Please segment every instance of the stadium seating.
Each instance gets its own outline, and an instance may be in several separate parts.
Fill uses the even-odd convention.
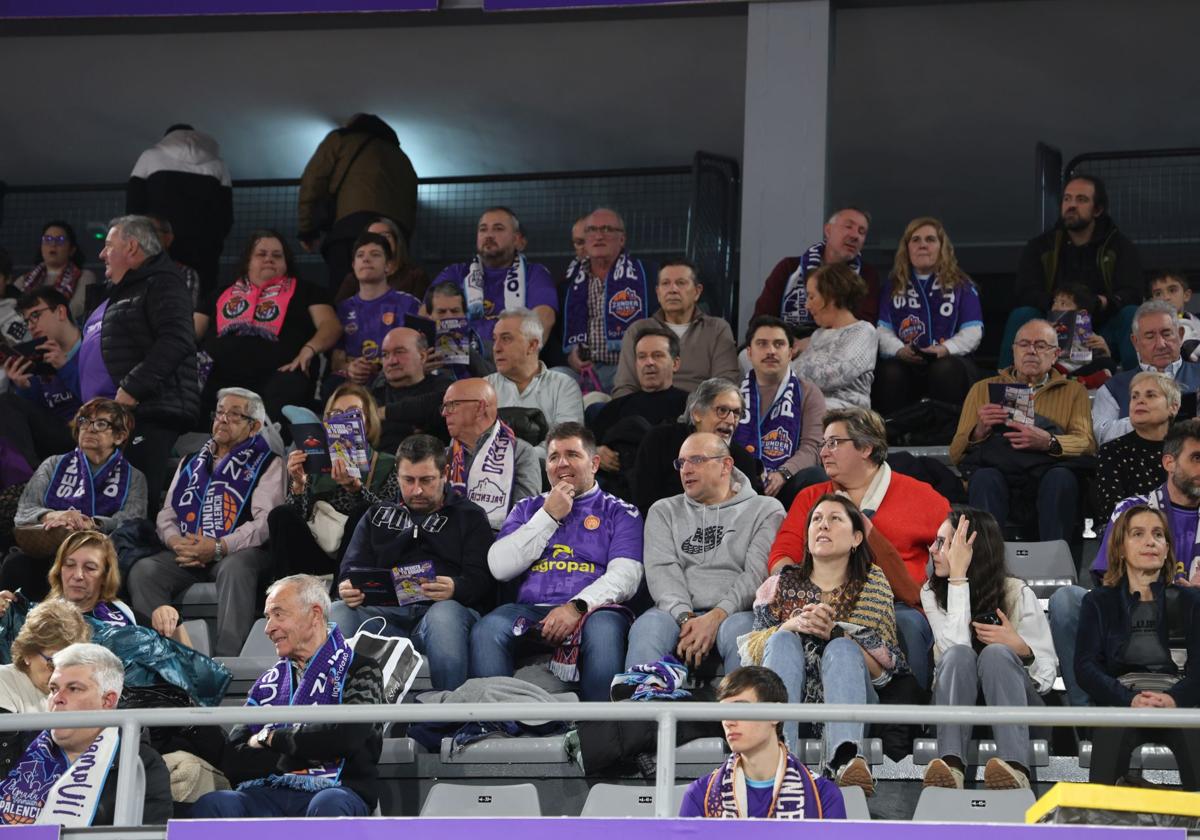
[[[655,786],[596,783],[590,790],[580,816],[601,818],[608,817],[655,817]],[[678,813],[687,785],[677,785],[673,787],[671,813]]]
[[[922,791],[913,816],[913,822],[1023,823],[1026,811],[1034,804],[1036,797],[1030,789],[1012,790],[955,790],[930,786]]]
[[[431,788],[421,808],[420,816],[441,817],[541,817],[541,809],[537,789],[530,783],[510,785],[467,785],[447,783],[438,783]]]

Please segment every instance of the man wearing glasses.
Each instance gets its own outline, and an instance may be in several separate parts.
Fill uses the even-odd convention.
[[[1076,524],[1079,488],[1073,465],[1080,456],[1092,454],[1096,449],[1087,391],[1079,382],[1067,378],[1052,367],[1060,352],[1054,326],[1038,318],[1021,326],[1013,343],[1014,365],[995,376],[976,383],[966,397],[956,433],[950,445],[950,456],[967,479],[970,504],[992,513],[1003,527],[1011,518],[1020,523],[1037,522],[1039,540],[1070,539]],[[1034,422],[1020,422],[1011,408],[993,402],[988,387],[996,382],[1031,389]]]
[[[620,215],[608,208],[597,208],[587,218],[584,228],[586,257],[572,262],[573,272],[568,278],[564,304],[564,349],[571,370],[578,376],[589,362],[605,393],[612,388],[624,334],[631,325],[649,316],[648,279],[651,275],[642,261],[629,255],[626,249],[626,226]]]
[[[271,568],[270,556],[263,547],[268,537],[268,515],[284,501],[284,473],[281,459],[273,454],[261,432],[268,417],[259,395],[238,387],[220,390],[212,424],[212,436],[198,452],[182,459],[168,489],[166,502],[156,518],[156,534],[167,549],[136,562],[129,576],[129,588],[136,609],[151,617],[153,628],[169,637],[180,620],[172,601],[194,583],[215,580],[218,594],[217,634],[214,655],[237,656],[256,616],[255,608],[261,583]]]
[[[81,403],[79,356],[82,334],[71,318],[68,298],[52,287],[44,286],[22,296],[16,303],[32,341],[38,342],[36,351],[24,356],[12,355],[4,361],[4,370],[16,393],[0,398],[1,417],[0,429],[33,464],[73,448],[74,444],[68,425]]]
[[[689,667],[698,667],[715,646],[729,674],[741,665],[736,639],[751,630],[753,622],[752,604],[756,590],[767,577],[767,555],[786,513],[777,499],[756,494],[747,477],[735,468],[728,444],[715,433],[694,433],[685,440],[674,463],[684,487],[684,493],[654,503],[646,519],[644,561],[648,590],[657,605],[641,615],[631,629],[625,668],[652,663],[670,653]]]
[[[533,447],[515,435],[512,429],[498,418],[497,397],[494,388],[483,379],[474,378],[456,381],[447,390],[441,404],[441,413],[451,436],[451,443],[447,453],[446,474],[450,487],[484,509],[493,531],[498,531],[516,502],[539,494],[542,486],[540,462]]]

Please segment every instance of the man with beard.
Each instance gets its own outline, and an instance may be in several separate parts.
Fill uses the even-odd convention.
[[[1128,338],[1135,308],[1142,299],[1142,274],[1139,254],[1135,245],[1119,231],[1108,214],[1108,199],[1104,183],[1095,176],[1079,174],[1073,177],[1065,186],[1062,197],[1060,219],[1052,228],[1028,242],[1022,254],[1016,276],[1014,308],[1006,323],[998,365],[1002,370],[1013,362],[1009,351],[1014,336],[1021,325],[1048,312],[1055,288],[1080,283],[1097,296],[1097,312],[1091,313],[1093,323],[1118,354],[1124,368],[1136,367],[1136,355]]]
[[[1112,525],[1124,511],[1137,505],[1146,505],[1164,512],[1170,525],[1177,564],[1172,576],[1178,585],[1200,586],[1200,531],[1198,525],[1200,506],[1200,419],[1189,419],[1172,424],[1163,443],[1162,464],[1169,478],[1161,487],[1148,494],[1125,499],[1117,504],[1100,542],[1100,549],[1091,567],[1097,582],[1108,568],[1107,548]],[[1049,605],[1051,630],[1070,704],[1078,706],[1090,705],[1088,694],[1078,685],[1074,670],[1076,640],[1081,606],[1085,590],[1077,585],[1059,588],[1051,597]]]
[[[544,344],[557,319],[558,297],[554,282],[546,266],[528,262],[522,252],[524,241],[519,220],[509,208],[498,206],[486,209],[480,218],[477,230],[477,254],[471,262],[451,264],[439,274],[434,283],[452,281],[462,286],[467,302],[467,318],[483,344],[486,356],[490,358],[493,330],[502,311],[524,308],[534,311],[542,322]]]
[[[870,216],[865,211],[852,207],[845,207],[832,214],[823,229],[823,240],[810,247],[798,257],[788,257],[779,262],[768,277],[756,302],[752,318],[763,315],[781,318],[795,333],[794,351],[798,352],[806,346],[806,339],[817,327],[806,307],[806,277],[825,264],[845,263],[861,276],[867,287],[867,293],[854,312],[856,317],[871,324],[878,320],[879,278],[873,267],[863,262],[861,254],[870,224]]]

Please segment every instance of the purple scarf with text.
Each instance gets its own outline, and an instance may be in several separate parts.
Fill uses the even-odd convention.
[[[7,777],[0,781],[0,827],[39,824],[58,824],[71,827],[91,825],[103,787],[113,764],[119,739],[119,729],[112,727],[101,731],[94,741],[74,763],[70,763],[60,747],[53,742],[50,730],[41,731],[14,765]]]
[[[484,510],[493,529],[498,531],[503,524],[511,507],[515,476],[517,438],[510,426],[498,420],[496,426],[491,429],[471,464],[470,469],[466,469],[466,449],[460,441],[452,438],[446,472],[447,480],[451,487]]]
[[[742,383],[742,391],[747,410],[734,431],[733,442],[761,461],[766,471],[777,471],[790,459],[800,441],[801,429],[801,406],[803,395],[801,382],[794,373],[789,372],[788,379],[782,392],[772,405],[765,418],[760,419],[760,396],[755,373],[752,369]]]
[[[119,449],[115,450],[108,460],[92,474],[86,455],[77,448],[61,457],[50,480],[43,501],[45,507],[54,510],[75,509],[90,517],[111,517],[121,510],[125,502],[130,485],[131,469]]]
[[[820,803],[815,781],[805,765],[780,744],[781,758],[777,771],[772,800],[765,818],[782,819],[805,819],[809,809],[807,793],[811,790],[816,807],[815,818],[820,818]],[[746,812],[747,797],[744,773],[741,767],[741,755],[735,752],[710,775],[704,797],[704,817],[709,818],[746,818],[752,816]]]
[[[647,298],[648,290],[646,271],[641,261],[622,251],[606,276],[604,293],[605,309],[604,316],[606,345],[611,352],[619,352],[624,331],[635,321],[648,316]],[[564,305],[564,352],[569,353],[574,346],[587,344],[589,319],[588,304],[588,286],[591,276],[590,261],[585,258],[573,262],[567,278],[568,285]]]
[[[233,530],[257,483],[259,475],[273,456],[268,444],[261,434],[256,434],[240,444],[214,465],[215,442],[211,439],[181,469],[170,504],[177,515],[180,534],[198,534],[212,538],[224,537]]]
[[[293,685],[292,660],[283,658],[257,680],[248,693],[246,706],[280,706],[341,705],[345,679],[353,658],[353,651],[336,625],[331,625],[325,641],[312,657],[297,684]],[[313,764],[303,770],[247,781],[238,786],[239,790],[249,787],[280,787],[311,791],[337,786],[345,759],[334,762]],[[290,724],[268,724],[267,728],[276,729],[291,728]],[[247,728],[256,735],[264,726],[252,725]]]
[[[799,258],[799,266],[789,277],[782,297],[780,318],[793,327],[800,326],[813,327],[815,323],[806,307],[807,297],[806,280],[809,274],[822,266],[825,247],[825,240],[808,248]],[[847,263],[857,274],[861,274],[862,259],[860,254]]]

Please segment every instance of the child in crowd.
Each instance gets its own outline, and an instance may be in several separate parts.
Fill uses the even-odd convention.
[[[680,817],[807,819],[846,819],[846,810],[841,790],[831,779],[814,777],[801,760],[788,751],[783,740],[781,721],[724,720],[722,724],[732,754],[721,767],[691,783],[685,792],[680,811]],[[787,703],[787,691],[781,679],[773,670],[760,666],[743,666],[725,676],[718,690],[718,700],[723,703]]]
[[[1178,312],[1183,341],[1181,351],[1182,358],[1191,362],[1200,361],[1200,317],[1186,310],[1186,306],[1192,295],[1190,284],[1185,274],[1178,270],[1163,270],[1154,275],[1148,284],[1148,296],[1155,300],[1164,300],[1172,304]]]
[[[420,300],[410,294],[393,289],[388,285],[387,274],[392,255],[391,245],[384,236],[368,232],[361,234],[355,243],[352,269],[358,284],[358,293],[337,304],[337,315],[345,331],[332,355],[330,389],[346,380],[361,385],[369,385],[380,371],[380,349],[384,337],[392,328],[403,326],[405,314],[415,314],[421,306]]]
[[[1086,348],[1091,350],[1091,362],[1072,361],[1070,357],[1071,340],[1066,341],[1065,348],[1060,337],[1060,345],[1063,349],[1054,367],[1065,375],[1078,380],[1089,390],[1099,389],[1118,369],[1118,362],[1113,358],[1106,341],[1099,333],[1092,330],[1083,343]],[[1073,328],[1073,321],[1065,316],[1073,313],[1093,313],[1097,311],[1097,301],[1093,293],[1083,284],[1070,284],[1056,287],[1048,319],[1060,334],[1065,330]]]

